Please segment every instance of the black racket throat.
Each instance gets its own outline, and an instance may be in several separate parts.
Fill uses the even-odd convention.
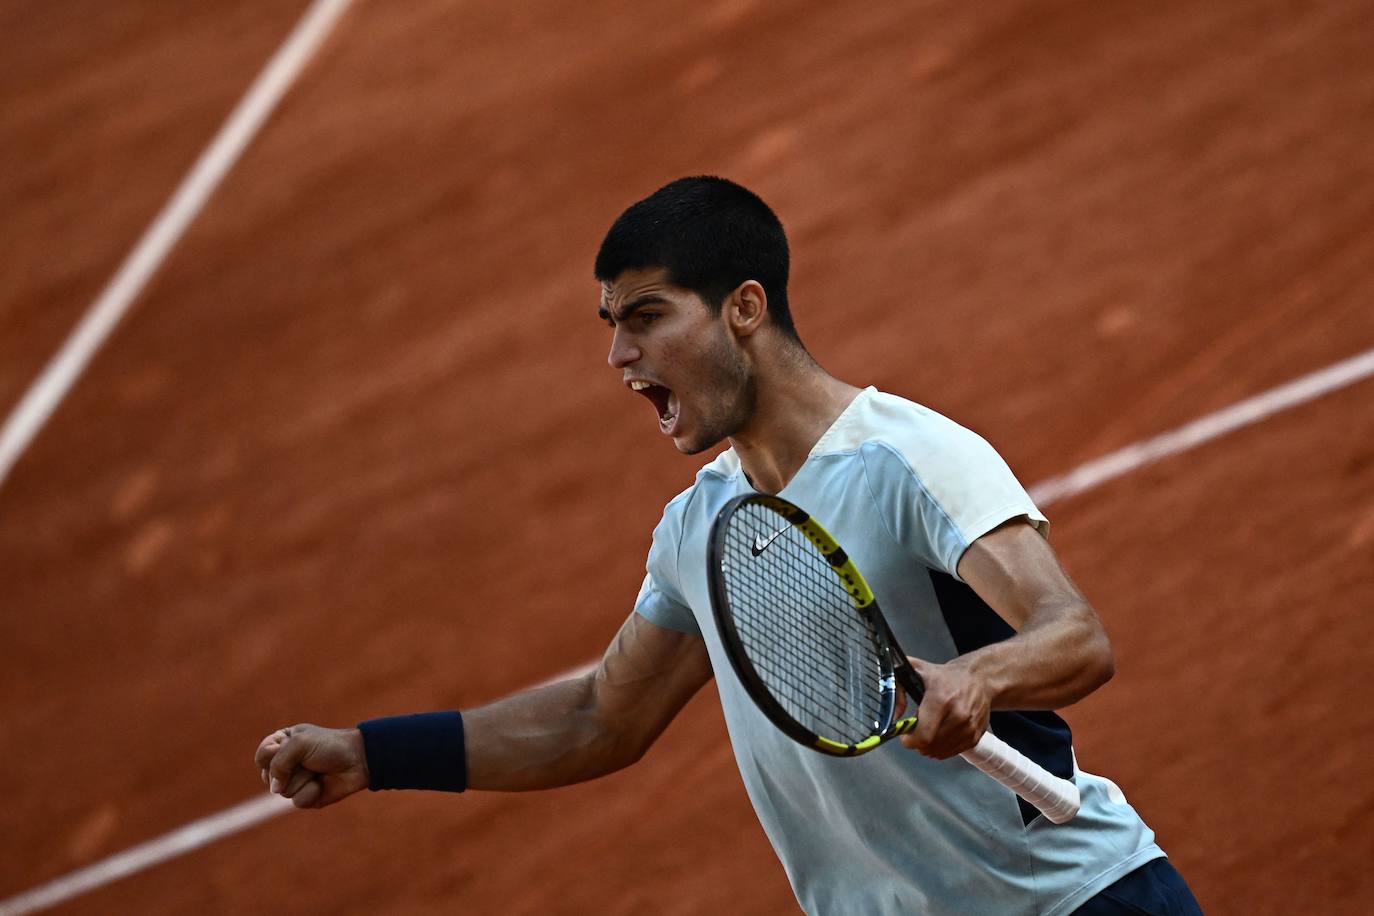
[[[914,712],[914,707],[920,704],[924,695],[924,682],[905,656],[898,649],[893,649],[892,653],[895,677],[897,683],[905,692],[908,705],[908,711]]]

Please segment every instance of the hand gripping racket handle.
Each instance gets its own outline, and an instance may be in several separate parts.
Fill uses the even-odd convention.
[[[984,734],[975,747],[961,754],[963,758],[1037,808],[1053,823],[1062,824],[1072,819],[1079,810],[1080,796],[1078,788],[1072,782],[1055,776],[988,731]]]

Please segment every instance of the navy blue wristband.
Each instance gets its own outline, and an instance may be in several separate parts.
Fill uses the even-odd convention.
[[[459,792],[466,790],[467,774],[464,734],[461,712],[444,711],[380,718],[361,722],[358,726],[363,738],[372,791],[395,789],[426,789]]]

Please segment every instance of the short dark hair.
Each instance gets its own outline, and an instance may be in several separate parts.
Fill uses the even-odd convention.
[[[727,179],[711,176],[696,176],[677,179],[626,209],[613,224],[602,242],[595,263],[595,277],[602,282],[612,281],[626,270],[661,267],[667,271],[669,282],[698,294],[717,315],[727,295],[747,280],[759,281],[766,293],[768,313],[781,332],[799,341],[787,302],[787,286],[790,260],[787,239],[780,220],[758,195]]]

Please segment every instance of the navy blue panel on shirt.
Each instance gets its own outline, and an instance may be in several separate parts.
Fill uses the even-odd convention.
[[[990,715],[990,729],[998,737],[1056,776],[1071,780],[1073,773],[1072,736],[1068,723],[1051,711],[1014,711],[998,710]],[[962,655],[987,645],[1010,638],[1016,632],[971,587],[942,572],[931,570],[930,574],[938,602],[958,653]],[[1032,805],[1018,798],[1024,824],[1028,823],[1040,814]]]

